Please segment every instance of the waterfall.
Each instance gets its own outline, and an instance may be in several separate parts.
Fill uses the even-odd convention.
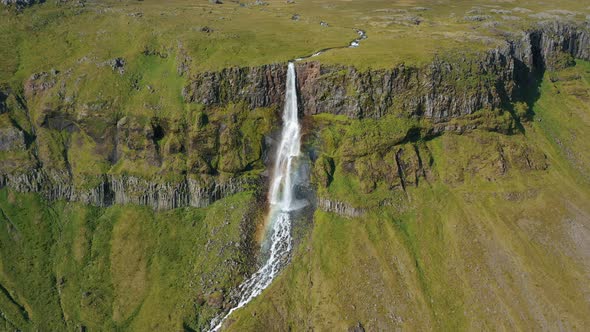
[[[267,242],[269,240],[268,257],[263,266],[239,286],[240,298],[238,304],[234,307],[224,316],[213,319],[211,323],[211,331],[218,331],[225,319],[235,311],[248,303],[270,285],[271,281],[275,278],[282,268],[288,261],[292,246],[291,230],[292,212],[303,207],[307,203],[296,199],[295,190],[300,181],[297,170],[297,163],[300,152],[301,130],[298,117],[298,111],[295,67],[293,63],[289,61],[287,75],[285,102],[282,118],[283,122],[280,141],[277,151],[269,191],[270,208],[268,217]]]

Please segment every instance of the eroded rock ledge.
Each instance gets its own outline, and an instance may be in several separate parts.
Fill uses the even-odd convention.
[[[99,184],[91,189],[79,189],[69,180],[69,176],[63,173],[49,172],[37,169],[28,173],[12,174],[0,174],[0,187],[7,187],[20,192],[34,192],[39,193],[48,200],[63,200],[80,202],[91,205],[104,207],[116,204],[135,204],[149,206],[156,210],[165,210],[188,206],[195,207],[205,207],[217,200],[244,191],[249,186],[257,184],[258,180],[234,178],[223,181],[212,181],[208,184],[201,183],[186,176],[183,181],[158,183],[133,176],[122,176],[104,175]]]

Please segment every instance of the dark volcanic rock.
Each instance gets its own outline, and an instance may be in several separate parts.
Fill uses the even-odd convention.
[[[245,101],[251,108],[266,107],[272,105],[279,105],[283,102],[284,96],[284,87],[286,72],[286,65],[280,64],[272,64],[259,67],[247,68],[248,67],[240,68],[235,67],[223,69],[221,72],[209,72],[201,73],[193,77],[192,83],[183,90],[183,95],[186,101],[211,105],[226,104],[232,102]]]
[[[189,72],[191,63],[192,63],[192,59],[187,53],[182,44],[179,42],[178,46],[178,50],[176,58],[177,66],[177,73],[181,76],[183,76]]]
[[[465,15],[464,20],[469,21],[474,21],[478,22],[483,21],[490,19],[491,19],[491,16],[487,15],[469,15],[471,16],[466,16]]]
[[[540,50],[541,61],[551,70],[552,62],[560,53],[565,53],[570,55],[575,58],[586,60],[590,60],[590,32],[586,29],[581,29],[569,24],[564,24],[557,22],[547,22],[542,24],[542,31],[532,31],[529,37],[532,43],[533,51]]]
[[[12,5],[18,7],[16,8],[21,8],[29,6],[36,4],[46,2],[43,0],[0,0],[0,3],[7,6]]]
[[[209,33],[213,32],[213,29],[207,26],[203,26],[205,27],[201,27],[200,30],[200,31],[205,33]]]
[[[8,111],[8,109],[6,105],[6,101],[8,97],[8,94],[0,90],[0,114],[4,113]]]
[[[353,326],[348,329],[348,332],[365,332],[365,330],[361,323],[359,322],[358,321],[357,325]]]
[[[123,58],[118,57],[110,60],[106,62],[111,68],[112,70],[120,72],[118,73],[120,74],[124,74],[124,69],[126,62]]]

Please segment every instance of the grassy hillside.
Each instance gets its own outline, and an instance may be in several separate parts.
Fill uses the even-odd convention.
[[[83,67],[91,82],[101,89],[107,88],[102,82],[109,68],[102,64],[118,56],[127,60],[128,70],[140,75],[136,68],[153,72],[169,67],[171,61],[191,59],[187,66],[194,71],[219,69],[231,66],[247,66],[283,62],[324,48],[347,45],[357,35],[353,28],[366,30],[369,37],[360,48],[333,51],[316,58],[325,63],[345,63],[361,68],[391,67],[399,63],[418,64],[430,61],[433,55],[456,49],[473,50],[493,47],[496,40],[504,40],[504,34],[543,20],[585,21],[590,11],[583,2],[570,0],[555,2],[521,1],[515,2],[485,1],[475,4],[470,1],[387,1],[381,0],[357,1],[331,1],[301,0],[290,3],[280,0],[264,1],[263,5],[247,2],[226,1],[218,6],[205,1],[148,1],[86,1],[83,7],[74,2],[57,5],[52,1],[25,9],[18,16],[14,10],[0,9],[0,36],[3,46],[0,50],[0,82],[20,82],[35,72]],[[174,75],[170,75],[162,83],[174,84]],[[151,55],[165,59],[146,60],[142,55]],[[294,14],[300,15],[298,20],[292,20]],[[321,26],[320,22],[328,22],[328,27]],[[150,74],[141,77],[149,81]]]
[[[313,228],[295,255],[292,263],[264,294],[228,320],[228,330],[345,330],[360,323],[369,331],[399,328],[414,330],[485,330],[489,329],[526,330],[586,330],[590,324],[590,252],[587,239],[590,234],[590,192],[588,153],[590,145],[585,137],[590,126],[590,63],[581,62],[575,67],[558,72],[547,73],[540,88],[540,97],[533,105],[534,121],[525,123],[523,133],[509,136],[477,130],[463,135],[447,134],[422,142],[422,149],[430,151],[432,159],[431,174],[421,179],[419,184],[388,190],[379,182],[373,191],[366,193],[354,173],[338,170],[345,144],[331,152],[337,165],[333,181],[323,193],[367,210],[361,217],[344,217],[321,211],[316,212]],[[510,156],[510,147],[523,146],[539,150],[548,168],[523,168],[518,166],[518,155]],[[506,166],[498,167],[498,155],[507,160]],[[374,203],[384,200],[388,203],[377,208]],[[373,139],[374,147],[386,141]],[[528,155],[525,163],[536,162]]]
[[[289,266],[260,297],[227,319],[226,330],[345,330],[360,324],[368,330],[586,330],[590,329],[590,142],[590,63],[580,61],[573,67],[546,73],[538,90],[532,86],[529,102],[506,106],[510,110],[484,110],[441,124],[467,128],[433,135],[434,122],[393,112],[380,119],[353,120],[324,113],[304,118],[305,145],[314,162],[311,172],[319,204],[312,223],[297,225],[299,245]],[[103,181],[102,175],[136,175],[154,182],[175,181],[191,174],[204,182],[235,175],[265,180],[268,148],[279,121],[277,108],[250,109],[243,103],[208,108],[184,101],[182,91],[193,73],[236,66],[250,66],[281,62],[328,47],[347,45],[357,35],[353,28],[364,29],[369,37],[359,48],[333,50],[313,59],[326,63],[353,65],[360,69],[391,68],[400,63],[416,65],[427,63],[436,55],[451,53],[453,60],[493,46],[507,34],[544,20],[587,21],[590,9],[583,1],[563,0],[558,2],[518,1],[396,1],[272,0],[267,3],[145,0],[125,1],[48,2],[26,8],[0,7],[0,124],[7,148],[0,152],[0,166],[10,174],[42,167],[69,173],[78,187],[93,188]],[[102,208],[61,201],[47,202],[35,194],[19,193],[0,188],[0,330],[79,331],[83,330],[188,331],[204,329],[213,316],[230,306],[230,292],[253,267],[251,237],[266,208],[251,190],[222,199],[206,208],[185,208],[161,212],[133,205]],[[245,189],[260,190],[258,181]]]
[[[229,289],[236,286],[249,265],[243,243],[244,221],[256,205],[251,193],[238,194],[220,201],[205,209],[186,208],[163,213],[154,213],[150,208],[133,206],[116,206],[106,209],[94,208],[77,204],[60,202],[49,204],[40,200],[37,196],[1,190],[0,195],[0,221],[3,230],[0,234],[0,309],[2,313],[1,330],[40,330],[44,331],[79,330],[82,325],[90,330],[164,330],[201,329],[226,302]]]

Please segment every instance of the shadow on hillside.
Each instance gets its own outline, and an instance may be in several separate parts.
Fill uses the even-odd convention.
[[[545,71],[545,67],[540,55],[538,51],[533,53],[533,68],[532,70],[524,63],[515,59],[515,71],[517,74],[515,78],[516,86],[512,97],[506,91],[502,91],[503,100],[502,101],[503,107],[510,112],[516,124],[516,130],[524,135],[526,131],[522,121],[533,121],[535,114],[533,110],[535,103],[539,100],[541,93],[541,87]],[[526,110],[523,112],[516,107],[517,102],[523,102],[526,106]],[[500,89],[504,88],[503,84]]]

